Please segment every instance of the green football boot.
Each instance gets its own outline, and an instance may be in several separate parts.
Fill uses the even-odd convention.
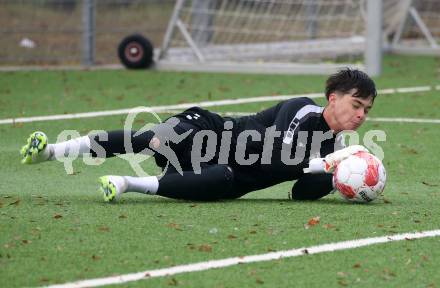
[[[119,198],[122,193],[124,193],[127,188],[127,183],[124,177],[120,176],[116,176],[106,175],[108,176],[103,176],[98,179],[99,185],[100,183],[99,191],[103,196],[104,201],[107,202],[112,202]]]
[[[31,134],[27,140],[27,144],[22,147],[20,151],[22,158],[21,163],[26,164],[33,164],[41,162],[48,160],[50,156],[50,152],[48,148],[48,138],[43,132],[37,131]]]

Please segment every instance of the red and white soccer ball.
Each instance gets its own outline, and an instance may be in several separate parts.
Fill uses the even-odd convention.
[[[378,197],[383,192],[386,181],[386,172],[382,163],[378,158],[371,154],[366,152],[358,152],[339,163],[335,169],[333,179],[335,187],[346,200],[354,202],[359,202],[363,203],[372,201]]]

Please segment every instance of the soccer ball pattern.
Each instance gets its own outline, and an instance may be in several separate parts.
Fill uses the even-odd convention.
[[[335,187],[346,200],[354,202],[369,202],[374,200],[383,192],[386,181],[386,172],[382,163],[378,158],[371,154],[366,152],[359,152],[340,162],[335,169],[333,179]]]

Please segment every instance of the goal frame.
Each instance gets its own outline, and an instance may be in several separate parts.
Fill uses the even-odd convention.
[[[440,45],[436,41],[434,37],[414,6],[413,4],[413,0],[404,0],[403,7],[404,11],[404,15],[401,19],[390,43],[385,43],[385,49],[393,53],[419,55],[429,55],[440,56]],[[409,19],[413,20],[416,26],[420,31],[429,45],[425,47],[412,47],[401,42],[403,41],[402,36],[406,25]]]
[[[268,62],[244,61],[236,62],[220,60],[211,60],[207,61],[204,52],[204,47],[199,47],[196,43],[180,17],[179,13],[187,0],[177,0],[166,30],[161,47],[157,55],[155,68],[159,70],[193,71],[202,72],[249,73],[290,74],[330,74],[346,67],[363,70],[372,76],[377,76],[381,74],[382,56],[382,0],[368,0],[366,12],[366,35],[363,37],[354,37],[347,39],[335,39],[331,46],[334,47],[345,47],[347,41],[362,46],[364,60],[364,64],[352,63],[289,63]],[[173,33],[179,32],[190,49],[179,52],[188,53],[189,50],[195,57],[198,60],[194,62],[180,62],[167,60],[166,55],[172,53],[178,53],[178,48],[170,48]],[[311,40],[307,44],[311,47],[321,40]]]

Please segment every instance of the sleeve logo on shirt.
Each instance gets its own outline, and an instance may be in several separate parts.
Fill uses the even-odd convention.
[[[191,116],[190,114],[186,115],[186,118],[189,120],[194,120],[192,119],[196,120],[200,118],[200,115],[197,113],[193,113]]]
[[[322,112],[324,108],[319,106],[313,105],[306,105],[298,111],[289,125],[288,130],[287,130],[283,139],[283,143],[288,144],[288,145],[292,144],[295,133],[299,126],[301,122],[302,122],[306,121],[309,117],[314,116],[320,115]]]

